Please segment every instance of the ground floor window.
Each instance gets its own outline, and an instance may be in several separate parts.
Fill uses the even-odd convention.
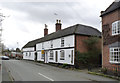
[[[29,56],[31,56],[31,52],[29,52]]]
[[[63,49],[62,51],[61,49],[60,54],[60,60],[64,60],[65,59],[65,55],[63,54],[65,54]]]
[[[120,47],[116,47],[114,48],[110,48],[110,62],[113,63],[120,63]]]
[[[26,51],[26,55],[27,57],[27,53]]]
[[[53,52],[54,51],[50,51],[50,55],[49,59],[52,60],[54,59]]]
[[[44,59],[45,54],[41,54],[41,59]]]

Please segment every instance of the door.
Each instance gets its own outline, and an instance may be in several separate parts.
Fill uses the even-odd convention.
[[[58,62],[58,51],[55,52],[56,58],[56,62]]]
[[[37,61],[37,52],[35,52],[35,61]]]
[[[73,63],[73,50],[71,50],[71,63]]]
[[[45,63],[48,63],[48,52],[46,50],[45,55]]]

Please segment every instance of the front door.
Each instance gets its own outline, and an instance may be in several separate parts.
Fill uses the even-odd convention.
[[[35,52],[35,61],[37,61],[37,52]]]
[[[45,54],[45,63],[48,63],[48,51],[46,51]]]
[[[58,62],[58,51],[54,52],[57,54],[55,54],[56,56],[56,62]]]

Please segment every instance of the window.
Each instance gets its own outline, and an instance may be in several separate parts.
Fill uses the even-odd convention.
[[[41,59],[44,59],[44,54],[41,54]]]
[[[26,51],[26,55],[27,57],[27,53]]]
[[[44,43],[42,43],[42,49],[44,49]]]
[[[51,48],[53,48],[53,40],[51,40]]]
[[[110,62],[113,63],[120,63],[120,47],[115,47],[117,48],[110,48]]]
[[[29,52],[29,56],[31,56],[31,52]]]
[[[61,47],[64,47],[64,38],[61,38]]]
[[[112,35],[116,35],[120,34],[120,21],[115,21],[117,22],[112,23]]]
[[[50,58],[48,59],[53,60],[54,59],[53,55],[53,51],[50,51]]]
[[[64,54],[64,50],[61,50],[60,53],[60,60],[64,60],[65,58]]]

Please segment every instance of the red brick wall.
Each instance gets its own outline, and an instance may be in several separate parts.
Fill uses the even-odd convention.
[[[108,32],[110,34],[110,36],[112,36],[112,24],[113,22],[120,20],[120,9],[119,10],[115,10],[114,12],[112,12],[102,17],[102,26],[109,24],[110,31]],[[109,70],[114,70],[116,67],[120,67],[120,65],[117,65],[117,64],[112,64],[109,62],[109,45],[103,45],[102,53],[103,52],[102,56],[103,58],[102,58],[102,65],[103,65],[103,69],[104,67],[107,67]],[[102,27],[102,29],[104,28]],[[104,38],[103,39],[104,39]],[[104,40],[103,40],[104,41]]]
[[[116,10],[116,11],[110,13],[102,17],[102,26],[108,24],[109,24],[110,28],[110,33],[109,31],[110,35],[112,35],[112,30],[111,32],[112,28],[112,23],[116,21],[120,20],[119,13],[120,15],[120,10]]]
[[[82,53],[87,52],[87,50],[86,46],[83,41],[84,40],[88,39],[88,36],[86,36],[76,35],[76,43],[75,41],[76,45],[76,50]]]
[[[76,50],[82,53],[87,52],[88,51],[86,46],[83,41],[84,40],[88,39],[90,37],[88,36],[76,35]],[[101,38],[98,43],[96,45],[100,50],[102,46],[101,47],[101,43],[102,43]]]

